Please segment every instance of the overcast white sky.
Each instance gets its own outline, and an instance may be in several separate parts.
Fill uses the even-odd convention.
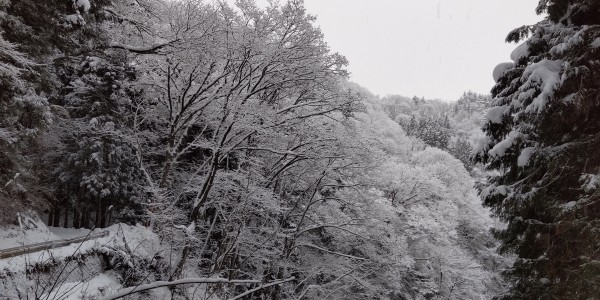
[[[305,6],[309,13],[317,16],[317,24],[322,30],[331,49],[346,56],[350,64],[351,80],[382,96],[392,94],[449,100],[457,100],[463,92],[469,90],[487,94],[493,85],[492,70],[499,62],[510,61],[509,56],[516,45],[503,43],[510,30],[525,24],[533,24],[543,18],[534,13],[538,0],[305,0]],[[257,0],[258,4],[266,0]]]

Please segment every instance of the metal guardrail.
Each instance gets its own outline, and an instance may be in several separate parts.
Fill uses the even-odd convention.
[[[36,252],[66,246],[74,243],[78,243],[90,240],[92,240],[104,237],[108,235],[108,231],[105,231],[97,233],[92,233],[83,237],[79,237],[68,239],[51,241],[27,245],[5,249],[0,249],[0,259],[3,259]]]

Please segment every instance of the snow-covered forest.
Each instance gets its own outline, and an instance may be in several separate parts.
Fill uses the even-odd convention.
[[[0,243],[0,299],[393,299],[596,299],[600,293],[600,178],[600,2],[593,0],[541,0],[537,9],[541,22],[508,32],[507,42],[522,42],[511,55],[512,62],[501,63],[492,71],[496,83],[489,96],[467,91],[454,102],[396,95],[379,96],[349,79],[347,58],[330,50],[326,38],[301,0],[275,1],[263,8],[251,0],[225,1],[191,0],[0,0]]]

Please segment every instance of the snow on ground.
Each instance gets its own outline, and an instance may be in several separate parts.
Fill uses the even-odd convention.
[[[93,299],[115,293],[122,287],[120,275],[111,271],[104,271],[103,262],[97,253],[127,247],[135,252],[136,257],[149,259],[153,257],[160,248],[159,239],[150,229],[142,226],[132,226],[124,224],[116,224],[101,230],[108,231],[108,236],[66,246],[0,260],[0,295],[17,293],[9,287],[17,284],[20,288],[33,287],[40,284],[33,281],[27,273],[28,269],[34,266],[48,266],[48,271],[37,271],[42,278],[41,282],[61,282],[50,292],[42,292],[41,298],[74,300],[79,299]],[[87,234],[89,231],[59,228],[48,228],[41,222],[34,222],[37,227],[30,224],[31,228],[22,230],[17,226],[0,230],[0,245],[17,244],[18,236],[25,236],[28,242],[37,243],[55,239],[64,239]],[[148,294],[151,295],[164,293],[164,289]],[[74,261],[66,260],[71,257],[81,257]],[[63,267],[71,271],[65,272],[60,272]],[[153,299],[163,299],[159,295]],[[32,289],[27,293],[35,293]]]
[[[49,299],[77,300],[84,299],[96,299],[99,297],[111,294],[116,293],[121,285],[118,281],[118,276],[112,272],[105,272],[107,273],[102,273],[86,282],[68,282],[61,285],[56,289],[50,293],[46,295]]]
[[[0,250],[16,247],[25,246],[45,242],[63,240],[78,237],[85,236],[91,231],[88,229],[62,228],[58,227],[49,227],[41,221],[27,216],[21,216],[21,226],[14,225],[0,229]]]
[[[60,240],[83,236],[88,234],[90,230],[82,229],[47,227],[41,220],[23,215],[19,216],[20,222],[20,226],[14,225],[0,229],[0,250],[50,241]]]
[[[110,239],[110,234],[108,237],[86,241],[82,243],[76,243],[63,247],[61,247],[13,257],[4,259],[0,259],[0,272],[8,272],[15,273],[24,271],[27,266],[32,266],[38,264],[49,264],[55,261],[61,261],[69,257],[88,253],[105,243]],[[30,240],[33,243],[43,242],[47,236],[40,235],[43,240]]]
[[[60,239],[69,239],[84,236],[88,234],[90,230],[89,229],[79,228],[81,229],[70,228],[52,227],[48,227],[49,230],[52,234]]]
[[[88,253],[103,247],[122,243],[125,239],[131,248],[140,250],[140,256],[148,256],[153,255],[152,250],[158,240],[155,235],[151,230],[142,226],[131,226],[123,224],[116,224],[104,229],[97,229],[93,232],[109,231],[109,235],[105,237],[80,243],[76,243],[66,246],[0,260],[0,271],[5,271],[16,272],[23,271],[26,265],[43,264],[52,260],[59,261],[71,256],[75,256]],[[22,231],[12,228],[1,230],[0,237],[0,248],[9,248],[12,246],[20,246],[21,241],[25,241],[28,243],[38,243],[53,240],[58,240],[75,236],[84,236],[90,231],[59,228],[53,228],[49,229],[40,222],[39,227],[35,229]]]

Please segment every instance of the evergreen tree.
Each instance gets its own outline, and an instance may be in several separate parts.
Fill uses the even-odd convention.
[[[48,208],[58,210],[57,203],[73,205],[68,199],[76,198],[78,188],[72,189],[56,188],[56,181],[68,177],[55,173],[60,167],[52,163],[52,157],[61,162],[68,155],[57,148],[63,138],[59,129],[66,124],[70,125],[68,134],[82,137],[86,127],[76,123],[80,121],[87,122],[91,119],[90,114],[100,115],[99,110],[116,112],[111,90],[122,90],[119,77],[125,72],[123,67],[110,69],[94,70],[98,76],[91,76],[91,61],[83,61],[85,56],[100,55],[107,48],[108,42],[105,23],[106,13],[103,8],[111,3],[107,0],[82,1],[68,0],[50,0],[46,1],[24,0],[17,1],[0,0],[0,185],[5,187],[0,190],[0,200],[11,199],[18,201],[5,201],[11,205],[4,211],[5,216],[0,215],[0,221],[7,221],[15,216],[14,212],[29,209],[41,210]],[[113,120],[99,119],[102,124],[109,121],[120,124]],[[59,218],[54,218],[53,224],[58,225]],[[86,99],[90,101],[73,101],[73,99]],[[42,132],[46,141],[40,140]]]
[[[595,299],[600,293],[600,192],[600,157],[597,152],[600,147],[600,73],[600,1],[541,0],[537,9],[538,13],[549,13],[545,19],[535,25],[518,28],[508,35],[507,41],[517,41],[528,36],[526,41],[511,54],[512,63],[503,63],[494,69],[493,107],[487,112],[487,121],[483,128],[487,135],[487,141],[478,149],[477,160],[489,163],[489,168],[500,171],[500,175],[493,177],[482,191],[485,203],[508,224],[508,228],[495,232],[502,242],[501,251],[516,253],[518,258],[507,274],[514,284],[506,299]]]
[[[489,95],[484,95],[475,93],[470,91],[464,93],[456,102],[453,106],[452,110],[454,114],[464,111],[468,113],[468,114],[472,114],[485,111],[489,106],[491,100]]]
[[[139,165],[132,139],[127,135],[131,132],[130,107],[132,100],[136,99],[136,90],[133,86],[135,70],[126,66],[127,58],[122,50],[111,51],[106,49],[98,56],[76,57],[64,63],[60,72],[63,76],[64,86],[61,99],[70,118],[57,120],[50,130],[60,139],[62,147],[58,146],[48,158],[54,163],[47,172],[52,174],[46,182],[51,186],[61,186],[54,192],[52,204],[53,226],[59,226],[57,214],[74,212],[74,227],[89,226],[92,218],[96,226],[103,227],[107,224],[108,209],[111,205],[120,214],[115,217],[125,217],[125,221],[132,221],[138,218],[141,213],[132,214],[132,209],[139,208],[139,200],[142,196],[142,188],[145,184]]]
[[[38,149],[37,138],[41,130],[52,121],[49,99],[56,90],[56,82],[52,72],[54,59],[68,49],[74,50],[72,36],[73,25],[67,22],[66,16],[79,14],[78,7],[75,1],[56,0],[42,1],[24,0],[20,1],[0,0],[0,187],[0,201],[7,204],[0,215],[0,221],[9,221],[15,217],[15,212],[33,208],[40,208],[44,206],[43,188],[38,185],[34,155]]]
[[[473,148],[470,142],[466,138],[462,137],[458,137],[452,143],[449,147],[448,152],[461,161],[467,170],[471,171],[473,167],[473,163],[471,159],[471,153]]]
[[[415,115],[411,115],[410,121],[404,126],[405,128],[406,133],[409,135],[413,135],[413,136],[417,134],[418,127],[418,123],[416,118]]]
[[[423,140],[427,145],[442,149],[447,149],[449,140],[451,135],[451,125],[448,117],[446,114],[443,118],[430,116],[421,118],[416,126],[413,127],[413,120],[412,118],[407,130],[407,134],[413,135]]]

